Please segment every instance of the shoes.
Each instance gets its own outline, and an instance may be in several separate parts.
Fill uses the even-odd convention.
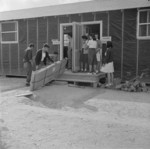
[[[94,72],[93,71],[92,75],[96,75],[98,73]]]
[[[112,86],[111,82],[110,84],[106,84],[105,87],[108,88],[106,87],[111,87]]]
[[[30,86],[30,82],[29,84],[27,81],[26,86]]]
[[[93,74],[91,73],[93,72],[88,72],[89,75]]]

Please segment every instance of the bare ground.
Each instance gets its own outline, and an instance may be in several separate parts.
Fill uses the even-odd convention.
[[[65,84],[55,83],[33,93],[35,97],[31,96],[29,98],[21,97],[23,98],[15,97],[14,96],[19,93],[25,92],[29,88],[23,88],[7,92],[1,93],[0,102],[0,110],[1,114],[0,121],[0,149],[150,149],[150,143],[150,95],[145,93],[129,93],[109,90],[101,89],[83,88],[69,87]],[[6,85],[4,90],[7,90]],[[18,83],[17,86],[22,84]]]

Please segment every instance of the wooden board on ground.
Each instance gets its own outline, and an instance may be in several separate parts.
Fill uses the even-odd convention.
[[[52,81],[56,79],[57,77],[62,75],[65,70],[65,65],[66,67],[67,60],[63,59],[65,60],[59,61],[53,64],[48,66],[36,71],[33,71],[31,79],[31,84],[30,89],[31,91],[39,89],[47,84]]]
[[[33,95],[33,93],[29,91],[16,95],[16,97],[21,97]]]

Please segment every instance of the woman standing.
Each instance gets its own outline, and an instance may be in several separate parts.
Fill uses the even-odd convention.
[[[89,68],[89,72],[92,73],[92,65],[94,69],[94,72],[96,72],[96,66],[97,62],[96,59],[96,55],[97,43],[96,39],[94,35],[90,35],[89,38],[90,39],[87,44],[89,48],[88,52],[88,56]]]
[[[87,38],[88,40],[87,36],[83,35],[82,38],[82,43],[83,41],[82,46],[82,47],[80,55],[81,71],[82,73],[83,71],[86,72],[87,71],[88,61],[88,46],[87,45],[88,41]]]
[[[114,77],[113,72],[114,74],[114,69],[113,54],[113,46],[111,41],[108,41],[107,44],[107,49],[105,53],[105,63],[101,70],[102,72],[107,73],[108,85],[107,83],[106,87],[111,87],[109,86],[113,85]]]

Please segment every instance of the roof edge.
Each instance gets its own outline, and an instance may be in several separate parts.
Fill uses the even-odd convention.
[[[63,15],[76,14],[91,12],[106,11],[122,9],[128,9],[137,8],[150,7],[150,1],[146,0],[125,0],[127,1],[121,0],[95,0],[93,1],[81,2],[77,3],[73,3],[58,5],[49,6],[33,8],[18,10],[14,10],[10,11],[0,12],[0,21],[12,20],[25,19],[42,17],[55,16]]]

